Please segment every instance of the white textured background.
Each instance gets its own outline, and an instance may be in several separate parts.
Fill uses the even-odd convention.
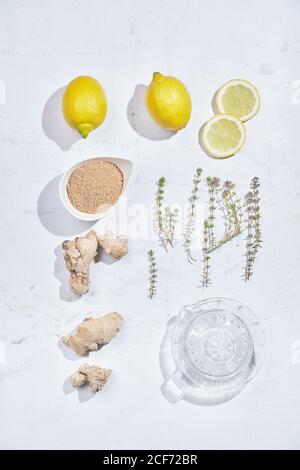
[[[300,173],[299,157],[300,69],[300,2],[296,0],[267,1],[145,0],[0,0],[0,159],[1,268],[0,275],[0,448],[99,448],[187,448],[300,448],[300,335],[299,289],[300,269],[299,233]],[[129,257],[112,265],[101,263],[93,267],[91,293],[76,302],[65,286],[65,274],[58,246],[65,237],[76,235],[88,227],[69,218],[62,209],[57,194],[58,175],[82,159],[94,155],[128,157],[134,161],[135,170],[128,194],[130,202],[150,203],[153,199],[154,183],[161,174],[169,180],[168,196],[185,202],[195,166],[202,166],[205,173],[233,179],[241,192],[245,192],[250,178],[256,174],[262,181],[262,215],[264,246],[256,265],[254,278],[247,285],[241,281],[241,254],[235,246],[225,248],[213,260],[213,285],[204,293],[198,288],[201,265],[187,265],[180,245],[166,257],[156,245],[160,266],[160,293],[151,303],[146,299],[147,277],[146,250],[154,244],[131,241]],[[206,296],[226,296],[244,302],[258,314],[266,331],[268,346],[266,361],[256,380],[231,402],[212,408],[198,407],[183,401],[173,405],[164,398],[160,389],[163,379],[159,362],[159,351],[168,321],[183,304],[194,302]],[[248,140],[241,153],[226,161],[215,161],[207,157],[197,145],[197,130],[211,114],[210,100],[217,87],[230,78],[245,78],[256,84],[262,96],[261,111],[247,126]],[[188,128],[168,140],[155,140],[138,135],[127,121],[127,106],[137,84],[148,84],[154,70],[180,77],[190,90],[193,101],[193,114]],[[86,315],[118,309],[126,318],[124,329],[110,345],[89,357],[87,361],[113,368],[113,374],[104,391],[87,401],[77,392],[66,394],[63,387],[65,379],[83,360],[69,360],[58,346],[59,337],[69,332]],[[78,74],[89,74],[99,79],[107,92],[109,111],[105,124],[83,141],[64,126],[59,111],[61,89]]]

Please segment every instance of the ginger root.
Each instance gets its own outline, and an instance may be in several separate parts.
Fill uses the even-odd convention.
[[[74,240],[67,240],[63,242],[64,257],[67,268],[71,274],[69,284],[73,292],[80,295],[88,292],[89,288],[89,273],[90,265],[97,253],[98,243],[96,233],[92,230],[83,236],[75,238]]]
[[[84,364],[79,367],[79,369],[73,373],[69,379],[70,382],[73,387],[79,387],[85,384],[87,384],[90,391],[95,393],[102,389],[106,383],[111,374],[112,370],[93,365],[94,366],[89,366],[88,364]]]
[[[121,329],[123,321],[123,317],[117,312],[112,312],[96,318],[90,317],[85,318],[79,325],[75,335],[71,336],[63,336],[63,343],[70,347],[79,355],[86,355],[90,351],[98,350],[102,346],[110,341]]]
[[[92,230],[83,236],[75,238],[74,240],[65,240],[62,245],[64,252],[64,257],[67,268],[71,274],[69,282],[72,291],[76,294],[81,295],[87,293],[89,289],[89,273],[90,265],[97,253],[98,244],[104,249],[106,253],[116,258],[120,258],[126,255],[128,251],[128,238],[115,237],[111,231],[107,231],[103,236],[97,235],[95,231]]]
[[[126,255],[128,251],[128,239],[124,237],[114,236],[113,231],[108,231],[102,236],[98,234],[98,241],[100,245],[108,255],[110,255],[117,259],[122,257]]]

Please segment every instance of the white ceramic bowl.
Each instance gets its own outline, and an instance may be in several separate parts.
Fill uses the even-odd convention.
[[[116,205],[118,201],[107,210],[103,211],[99,213],[95,213],[91,214],[80,211],[73,206],[70,201],[67,192],[67,184],[70,176],[75,169],[87,163],[88,161],[97,160],[107,161],[108,162],[113,163],[122,171],[124,179],[123,183],[123,187],[121,192],[120,197],[124,195],[130,179],[132,173],[132,169],[133,165],[131,161],[126,159],[121,158],[107,157],[96,157],[82,161],[71,168],[62,176],[60,183],[60,196],[63,204],[70,214],[81,220],[88,221],[95,221],[100,219],[106,216]]]

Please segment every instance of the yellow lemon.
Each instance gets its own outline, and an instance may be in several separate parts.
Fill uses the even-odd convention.
[[[89,135],[89,133],[101,125],[105,118],[107,111],[107,103],[105,94],[103,88],[97,80],[88,76],[79,76],[69,83],[64,93],[62,105],[64,117],[68,124],[79,132],[84,139]]]
[[[191,99],[188,91],[183,83],[175,77],[165,76],[155,71],[151,84],[148,86],[145,97],[146,106],[151,116],[158,125],[163,128],[168,130],[175,131],[179,130],[185,127],[190,119],[192,106]]]

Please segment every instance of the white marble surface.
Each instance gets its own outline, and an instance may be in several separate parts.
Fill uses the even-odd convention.
[[[1,196],[0,338],[1,342],[0,389],[0,446],[5,449],[174,448],[188,449],[243,448],[300,448],[300,328],[299,295],[300,262],[299,239],[300,217],[299,113],[300,5],[296,0],[249,1],[145,0],[134,1],[88,0],[0,0],[0,70],[1,90],[7,90],[0,100]],[[154,242],[130,240],[130,253],[119,263],[94,265],[90,293],[77,301],[69,294],[59,246],[64,239],[84,231],[88,227],[66,215],[60,204],[57,191],[58,176],[76,162],[94,155],[128,157],[134,162],[134,174],[128,193],[130,203],[152,203],[155,180],[163,174],[170,182],[168,195],[184,202],[188,194],[194,169],[202,165],[205,173],[235,180],[241,192],[245,192],[250,178],[256,174],[262,181],[262,216],[264,245],[256,265],[254,278],[247,285],[240,279],[241,257],[234,246],[225,248],[215,259],[213,265],[214,284],[204,293],[198,288],[201,264],[187,265],[180,244],[167,257]],[[159,359],[159,351],[168,321],[181,306],[205,297],[226,295],[247,304],[260,318],[266,331],[268,347],[265,363],[257,378],[234,400],[215,407],[199,407],[183,401],[170,404],[160,392],[163,379]],[[211,114],[210,100],[217,86],[234,77],[246,78],[256,84],[262,94],[261,112],[247,125],[248,139],[241,153],[226,161],[215,161],[207,157],[197,145],[197,130]],[[124,329],[112,343],[87,359],[88,363],[100,363],[113,369],[113,374],[105,389],[93,398],[68,392],[64,379],[84,360],[71,358],[58,346],[60,336],[71,331],[85,314],[102,313],[118,309],[125,317]],[[127,119],[127,107],[137,85],[147,85],[154,70],[180,77],[190,90],[193,101],[193,114],[188,128],[169,139],[137,124],[135,132]],[[107,92],[109,111],[105,124],[84,141],[63,125],[58,108],[62,89],[70,79],[79,74],[89,74],[99,79]],[[156,246],[160,267],[160,294],[150,303],[146,298],[147,274],[146,251],[151,246]]]

